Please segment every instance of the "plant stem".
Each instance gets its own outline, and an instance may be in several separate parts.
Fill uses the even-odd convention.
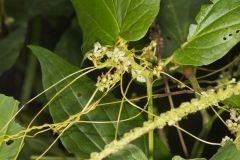
[[[170,93],[171,93],[171,91],[169,85],[168,80],[166,76],[164,76],[163,80],[164,78],[164,80],[166,92],[167,95],[168,93],[168,98],[171,109],[174,109],[175,108],[174,105],[173,99]],[[183,137],[182,132],[177,128],[176,127],[178,135],[183,151],[185,156],[186,157],[190,156],[189,155],[186,144]],[[178,126],[180,126],[178,122],[175,124]]]
[[[198,136],[199,138],[206,139],[211,129],[211,128],[208,124],[210,117],[206,110],[202,110],[200,111],[202,118],[202,129],[199,135]],[[204,149],[205,144],[198,141],[197,140],[194,144],[190,157],[197,157],[201,156],[202,153]],[[194,73],[189,78],[189,80],[193,88],[196,92],[201,92],[201,88],[197,80],[196,75],[196,68],[194,68]],[[195,94],[198,99],[199,97],[199,95],[197,94]]]
[[[152,81],[150,78],[147,82],[147,93],[149,101],[148,102],[148,121],[153,121],[153,104],[152,89]],[[150,130],[148,134],[149,148],[149,160],[153,160],[154,158],[154,132],[152,129],[151,132]]]
[[[21,102],[24,104],[30,98],[33,88],[32,89],[35,79],[37,64],[37,59],[32,55],[34,54],[29,54],[27,66],[26,64],[26,70],[25,77],[22,90]],[[32,38],[31,43],[34,44],[38,44],[40,43],[41,35],[41,21],[38,17],[37,19],[34,19],[32,26]]]

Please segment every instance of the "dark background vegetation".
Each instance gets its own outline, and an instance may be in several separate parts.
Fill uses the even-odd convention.
[[[63,57],[75,65],[80,66],[82,59],[82,34],[79,26],[72,6],[70,0],[5,0],[4,7],[5,13],[1,12],[0,40],[0,56],[7,52],[9,56],[14,55],[11,59],[13,65],[0,75],[0,93],[16,98],[23,104],[32,97],[42,91],[41,76],[41,71],[38,62],[27,47],[28,44],[36,44],[42,46],[51,50]],[[55,137],[49,132],[38,137],[33,140],[26,141],[28,147],[23,154],[23,156],[38,154],[44,150]],[[30,104],[17,118],[22,124],[27,123],[46,101],[43,96]],[[190,116],[179,124],[185,129],[197,135],[201,128],[201,118],[198,113],[197,116]],[[172,154],[178,154],[183,155],[183,154],[175,128],[168,128],[166,131]],[[220,68],[231,62],[239,53],[240,46],[238,45],[227,55],[213,64],[206,67],[215,70]],[[210,132],[208,140],[213,141],[219,141],[226,133],[226,129],[218,119]],[[167,23],[161,25],[162,20],[161,15],[157,19],[157,23],[160,23],[160,28],[164,41],[172,41],[172,37],[163,32],[165,27],[171,27],[172,23]],[[160,112],[169,109],[167,97],[161,99],[156,99],[154,103]],[[138,96],[145,95],[145,86],[135,83],[130,92]],[[50,155],[69,155],[59,143],[47,154]],[[174,101],[176,106],[182,102],[188,100],[194,96],[193,94],[183,94],[178,96],[174,96]],[[212,156],[216,152],[217,148],[212,146],[206,146],[203,154],[207,158]],[[52,122],[47,110],[35,124],[42,124],[42,122]],[[133,47],[144,46],[150,41],[148,33],[144,39],[137,43],[132,43]],[[190,150],[195,140],[185,135],[183,135]],[[21,28],[25,28],[22,30],[27,34],[11,36],[9,36]],[[192,15],[193,23],[195,15],[199,11],[199,6],[195,5]],[[219,73],[205,79],[213,81],[219,77]],[[162,88],[160,93],[164,93],[164,87],[159,85],[155,87],[156,91]],[[163,53],[171,53],[168,44],[165,44],[166,48]],[[180,79],[185,80],[179,73],[174,75]],[[209,85],[205,83],[200,85],[206,89]],[[199,71],[197,75],[203,75],[207,72]],[[14,22],[5,23],[8,19],[10,22],[12,17]],[[177,85],[171,81],[170,86]],[[114,93],[119,96],[117,88]],[[4,39],[8,39],[8,43],[4,42]],[[178,90],[175,86],[172,91]],[[97,75],[91,75],[92,79]],[[160,13],[165,12],[164,8]],[[1,43],[5,43],[3,48]],[[19,51],[19,56],[15,56]],[[19,42],[21,38],[23,43]],[[162,106],[168,107],[163,109]],[[209,114],[213,114],[210,110]],[[162,5],[164,6],[164,0]]]

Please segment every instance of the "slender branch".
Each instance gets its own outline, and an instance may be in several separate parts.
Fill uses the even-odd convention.
[[[164,79],[164,80],[166,92],[168,95],[168,98],[171,109],[172,109],[176,108],[174,107],[174,103],[171,95],[169,94],[168,93],[171,93],[169,86],[168,79],[165,75],[163,79]],[[182,133],[179,128],[175,128],[177,129],[178,136],[183,150],[185,156],[188,157],[189,155],[186,144],[183,137]],[[176,126],[180,126],[178,122],[177,121]]]

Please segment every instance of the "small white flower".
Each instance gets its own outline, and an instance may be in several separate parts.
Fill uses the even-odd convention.
[[[98,42],[97,41],[94,45],[94,47],[93,56],[96,57],[96,58],[100,56],[102,52],[102,48],[101,50],[102,47],[100,43]]]
[[[119,51],[121,51],[117,48],[114,48],[113,52],[114,54],[118,54]]]
[[[176,122],[172,120],[171,119],[168,123],[169,126],[171,126],[175,125]]]
[[[145,83],[146,81],[146,80],[142,75],[138,75],[136,79],[137,79],[138,82]]]
[[[96,42],[94,45],[94,52],[96,52],[100,49],[101,49],[102,46],[101,45],[99,42]]]
[[[111,58],[113,54],[112,52],[108,51],[107,50],[106,54],[108,58]]]
[[[227,141],[233,141],[233,139],[227,136],[223,137],[225,138],[222,138],[221,144],[223,145],[226,144]]]

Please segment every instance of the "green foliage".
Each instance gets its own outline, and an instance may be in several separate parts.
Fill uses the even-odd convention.
[[[240,96],[238,95],[234,95],[236,96],[232,96],[231,98],[225,100],[224,103],[230,106],[232,106],[236,108],[240,108]]]
[[[112,124],[88,124],[80,123],[75,125],[65,132],[61,138],[63,144],[69,152],[77,155],[82,158],[87,158],[91,152],[95,151],[99,151],[103,149],[103,147],[114,139],[115,130],[115,126]],[[88,77],[84,76],[64,91],[51,105],[49,109],[55,123],[61,122],[82,110],[90,98],[93,93],[95,89],[95,85],[93,81]],[[59,80],[72,73],[80,69],[75,67],[49,51],[43,48],[32,46],[30,48],[37,57],[40,62],[42,68],[43,80],[43,85],[45,89]],[[88,114],[83,116],[82,120],[97,121],[116,121],[118,115],[119,109],[119,105],[108,105],[95,110]],[[118,135],[121,137],[125,132],[130,130],[133,127],[140,126],[144,120],[142,116],[138,116],[138,117],[130,121],[120,123],[120,129]],[[123,109],[121,119],[126,119],[136,115],[139,113],[136,109],[126,104]],[[51,92],[47,92],[48,100],[55,94],[63,87],[74,79],[72,78],[67,81],[55,87]],[[146,152],[146,139],[142,138],[135,143]],[[110,94],[104,98],[103,102],[112,102],[117,100]],[[75,141],[83,139],[85,141]]]
[[[23,46],[25,40],[26,28],[27,27],[19,27],[19,28],[0,40],[0,48],[1,52],[0,57],[1,61],[0,62],[0,75],[5,71],[11,68],[12,66],[15,62],[20,52],[20,50]]]
[[[228,1],[224,0],[214,0],[213,4],[207,5],[203,5],[196,19],[197,21],[197,25],[191,25],[187,42],[181,45],[181,48],[175,51],[173,57],[175,62],[184,65],[192,65],[197,66],[206,65],[211,63],[219,59],[229,52],[228,51],[240,41],[240,0],[232,0]]]
[[[163,50],[164,56],[168,56],[170,55],[185,42],[187,41],[187,38],[190,24],[194,23],[194,20],[196,15],[199,10],[201,5],[210,1],[206,0],[162,0],[161,3],[159,18],[161,28],[161,32],[163,37],[164,42],[164,46]]]
[[[239,159],[240,155],[240,153],[239,149],[237,149],[235,144],[231,142],[228,142],[228,143],[223,146],[224,147],[219,148],[217,152],[210,160],[235,160]]]
[[[181,147],[170,142],[175,138],[169,130],[158,130],[165,126],[185,126],[187,131],[192,128],[176,123],[191,113],[202,110],[202,129],[197,138],[206,139],[216,118],[222,116],[223,108],[217,108],[219,102],[223,102],[227,106],[224,110],[230,110],[229,129],[234,135],[235,126],[239,127],[239,110],[240,105],[239,82],[233,87],[233,78],[239,81],[240,77],[238,63],[240,63],[235,57],[239,50],[239,44],[234,50],[230,50],[240,42],[240,0],[77,0],[0,0],[0,76],[4,77],[0,82],[0,91],[9,94],[14,90],[14,97],[27,97],[35,95],[43,89],[47,89],[46,94],[46,100],[52,104],[34,121],[36,132],[30,129],[27,135],[34,135],[30,138],[26,137],[21,155],[16,159],[38,159],[38,155],[42,153],[47,154],[43,159],[86,159],[90,157],[106,157],[110,160],[145,160],[150,159],[165,160],[177,153],[181,156],[174,156],[172,160],[205,160],[204,158],[184,159],[181,154],[185,139],[186,143],[189,154],[192,148],[185,136],[181,140]],[[0,94],[0,160],[11,160],[16,155],[22,133],[18,132],[23,129],[17,122],[7,123],[17,111],[19,102],[11,98]],[[234,143],[228,143],[222,147],[218,151],[210,160],[237,160],[240,153]],[[17,117],[24,126],[31,120],[45,102],[45,98],[35,100]],[[104,95],[99,105],[92,107],[90,111],[79,116],[95,92],[98,84],[108,84],[115,76],[119,78],[114,87],[107,93],[98,91],[91,102],[96,102]],[[181,83],[187,90],[181,90],[176,87],[175,81],[179,80],[188,83],[189,77],[197,98],[182,104],[183,100],[189,100],[188,96],[183,95],[179,99],[171,95],[182,93],[192,93],[193,89]],[[94,66],[96,70],[87,75],[83,76],[71,84],[81,73],[70,77],[48,90],[48,87],[65,78],[72,73],[80,70],[79,66]],[[129,120],[116,124],[120,111],[120,99],[126,97],[133,98],[145,95],[147,85],[147,96],[134,99],[129,103],[124,102],[120,120]],[[26,48],[27,43],[38,44],[46,48],[31,45],[30,48],[40,63],[42,76],[35,60]],[[154,36],[159,38],[149,44],[149,39],[156,28],[150,25],[154,22],[159,23],[160,27]],[[205,110],[210,105],[218,110],[219,115],[209,116]],[[200,155],[192,157],[206,157],[202,152],[205,144],[199,147],[193,145]],[[128,94],[124,94],[119,90],[128,88],[126,84],[133,77]],[[230,63],[220,70],[217,60]],[[8,136],[18,133],[16,137],[12,140],[5,142]],[[89,60],[82,64],[88,51],[92,51],[88,56]],[[155,98],[168,97],[169,103]],[[15,66],[9,73],[14,75],[3,74],[15,64]],[[213,133],[217,137],[222,137],[225,132]],[[60,135],[60,140],[53,145],[56,135]],[[108,74],[112,76],[104,82],[104,75]],[[215,86],[216,82],[221,82],[223,78],[224,85]],[[42,128],[46,123],[50,126],[56,125],[57,127]],[[180,73],[184,73],[183,78],[175,79]],[[81,116],[77,123],[72,117]],[[48,153],[44,152],[47,147],[53,147]],[[211,64],[210,68],[196,67]],[[116,142],[114,141],[116,128],[118,129]],[[225,77],[217,75],[222,70]],[[209,85],[212,89],[206,92],[195,92],[208,90]],[[190,157],[187,152],[183,149],[186,157]],[[225,59],[220,58],[231,52]],[[150,84],[156,80],[159,80],[157,84]],[[239,133],[235,133],[237,143]],[[26,68],[26,64],[31,64],[32,67]],[[211,73],[202,76],[206,71]],[[104,69],[101,64],[107,64]],[[118,82],[123,78],[123,84]],[[199,98],[204,96],[204,102]],[[207,143],[210,144],[219,145],[219,143]],[[147,100],[148,107],[144,108]],[[166,112],[169,108],[177,107]],[[235,58],[234,64],[230,62]],[[183,68],[184,72],[178,72]],[[114,74],[116,70],[121,72]],[[26,87],[22,87],[22,81]],[[178,108],[175,104],[181,104]],[[221,119],[226,120],[224,115]],[[39,136],[42,131],[46,132]],[[144,133],[149,134],[141,137]],[[71,126],[67,128],[70,121]],[[49,50],[54,50],[55,54]],[[148,112],[145,117],[144,112]],[[160,53],[164,54],[157,57]]]
[[[11,135],[16,133],[22,129],[22,127],[17,123],[13,121],[9,123],[8,123],[12,118],[17,111],[19,102],[15,100],[11,97],[8,97],[4,95],[0,94],[0,112],[5,114],[1,114],[0,119],[0,139],[1,141],[3,137],[7,135]],[[13,140],[6,142],[0,142],[0,159],[3,160],[9,160],[14,158],[18,150],[20,144],[20,140]]]
[[[146,33],[149,27],[156,16],[159,10],[160,0],[115,0],[111,1],[105,0],[72,0],[74,6],[77,14],[80,25],[83,31],[84,38],[83,47],[85,52],[92,48],[92,47],[95,42],[99,42],[102,44],[112,44],[116,41],[119,36],[129,41],[134,41],[138,40],[143,37]]]
[[[65,59],[72,63],[72,64],[79,65],[81,64],[81,61],[79,60],[83,59],[81,52],[82,49],[80,44],[82,43],[82,35],[78,26],[78,25],[75,18],[72,22],[71,27],[66,30],[61,37],[56,46],[55,51],[57,53]]]
[[[126,148],[112,155],[110,159],[109,157],[109,160],[116,160],[120,158],[118,157],[122,157],[122,159],[129,160],[146,160],[148,159],[144,153],[136,146],[131,144],[130,144],[126,146]]]

